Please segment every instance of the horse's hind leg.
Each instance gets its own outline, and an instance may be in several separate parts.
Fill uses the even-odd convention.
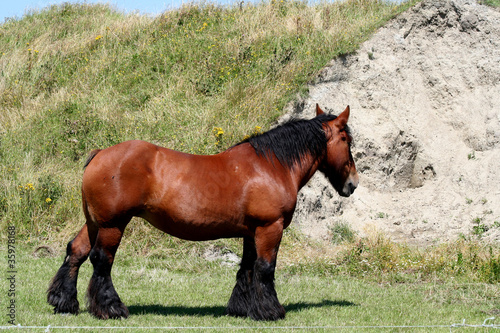
[[[95,238],[96,233],[89,229],[86,223],[74,239],[67,244],[66,256],[62,265],[50,283],[47,293],[47,299],[48,303],[54,306],[54,313],[68,313],[77,314],[79,310],[79,303],[77,299],[77,280],[79,268],[88,256]]]
[[[226,309],[225,314],[238,317],[247,317],[251,301],[250,292],[253,276],[253,272],[255,261],[257,257],[254,239],[253,238],[245,237],[244,239],[242,260],[240,264],[240,268],[237,273],[236,283]]]
[[[110,274],[115,255],[128,220],[123,224],[123,220],[120,227],[100,227],[97,236],[96,242],[90,253],[90,259],[93,265],[94,271],[89,284],[87,296],[89,312],[100,319],[117,318],[123,317],[127,318],[129,314],[127,307],[121,301],[113,285]]]

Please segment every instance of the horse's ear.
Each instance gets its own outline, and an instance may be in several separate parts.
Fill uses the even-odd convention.
[[[319,104],[316,104],[316,116],[318,116],[322,114],[324,114],[324,112],[319,106]]]
[[[350,113],[350,108],[348,105],[346,108],[335,120],[337,123],[339,128],[344,129],[347,124]]]

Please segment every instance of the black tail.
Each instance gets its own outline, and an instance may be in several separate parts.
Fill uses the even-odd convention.
[[[84,164],[83,168],[85,169],[96,155],[102,150],[100,149],[94,149],[96,150],[91,151],[87,159]]]

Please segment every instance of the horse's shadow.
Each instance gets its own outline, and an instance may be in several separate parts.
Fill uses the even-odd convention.
[[[131,305],[128,307],[130,315],[137,315],[150,314],[163,315],[186,316],[206,316],[219,317],[224,315],[225,306],[168,306],[154,304],[148,305]],[[322,300],[324,301],[314,303],[308,302],[300,302],[288,304],[285,304],[284,307],[287,312],[297,312],[309,308],[336,307],[357,306],[357,304],[343,300]]]

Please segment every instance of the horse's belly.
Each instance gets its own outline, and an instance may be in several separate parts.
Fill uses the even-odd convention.
[[[173,236],[187,240],[197,241],[210,240],[222,238],[230,238],[241,237],[249,235],[249,231],[243,222],[238,219],[234,220],[229,218],[226,221],[219,218],[209,218],[201,216],[196,217],[190,216],[182,216],[179,214],[172,214],[170,215],[162,214],[158,216],[151,214],[145,214],[143,217],[158,229]]]

